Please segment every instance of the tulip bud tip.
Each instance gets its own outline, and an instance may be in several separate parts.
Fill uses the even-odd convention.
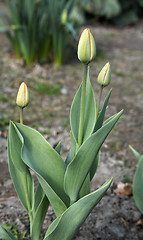
[[[22,82],[19,88],[16,100],[16,104],[21,108],[23,108],[27,106],[29,102],[29,94],[27,86],[25,82]]]
[[[96,47],[94,39],[92,34],[91,33],[89,28],[86,28],[82,33],[80,39],[79,38],[78,49],[78,58],[81,62],[85,64],[89,64],[95,57],[96,53]]]

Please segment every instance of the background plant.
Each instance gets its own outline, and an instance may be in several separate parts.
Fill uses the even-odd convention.
[[[16,190],[19,197],[29,216],[30,222],[30,229],[31,239],[35,240],[39,240],[41,229],[49,204],[51,204],[56,216],[56,218],[50,226],[44,236],[44,240],[68,240],[72,239],[81,225],[85,220],[91,211],[101,199],[109,187],[112,181],[112,177],[98,189],[90,193],[90,187],[91,181],[95,174],[99,163],[99,152],[102,145],[108,135],[122,114],[122,111],[116,114],[104,121],[105,114],[109,98],[111,94],[111,89],[106,97],[102,108],[100,108],[100,102],[103,89],[110,83],[111,74],[110,73],[110,65],[108,62],[101,71],[98,77],[99,91],[99,95],[97,103],[97,109],[93,90],[90,82],[89,71],[89,63],[95,58],[96,49],[93,37],[89,29],[85,29],[80,39],[78,49],[78,57],[83,64],[83,80],[75,96],[72,104],[70,113],[71,137],[71,147],[65,162],[61,155],[61,142],[53,149],[48,142],[44,139],[40,133],[29,127],[23,124],[23,110],[29,102],[29,96],[26,84],[22,83],[19,89],[16,102],[20,109],[20,123],[10,122],[8,141],[8,156],[9,170]],[[0,234],[4,239],[15,239],[11,232],[1,225]],[[31,174],[30,169],[36,174],[39,184],[34,192],[34,183]]]
[[[74,5],[77,0],[68,0],[70,1],[62,0],[61,1],[55,0],[25,0],[21,1],[17,0],[5,0],[6,4],[8,8],[8,14],[0,10],[1,19],[0,20],[0,31],[6,32],[5,33],[17,58],[23,58],[27,66],[29,66],[35,61],[41,62],[45,60],[54,61],[58,65],[62,65],[64,60],[66,46],[69,45],[71,34],[75,39],[76,35],[73,25],[73,18],[72,21],[72,25],[69,21],[69,17]]]
[[[81,8],[85,11],[86,15],[90,16],[90,18],[96,18],[97,21],[102,21],[104,20],[117,25],[121,27],[130,24],[134,24],[138,22],[142,17],[143,11],[143,0],[125,0],[127,1],[121,0],[85,0],[81,1],[78,1],[79,6],[79,10]]]

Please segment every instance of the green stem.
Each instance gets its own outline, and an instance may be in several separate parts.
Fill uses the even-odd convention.
[[[84,117],[85,103],[85,99],[86,85],[87,73],[88,69],[88,65],[86,64],[84,64],[83,67],[83,76],[82,89],[81,98],[80,113],[80,121],[79,126],[78,141],[78,150],[80,146],[81,146],[83,138],[83,131]]]
[[[100,107],[100,103],[102,94],[103,87],[101,86],[100,86],[98,100],[97,104],[96,117],[96,123],[97,121]]]
[[[23,108],[20,107],[20,123],[23,124]]]
[[[27,177],[27,173],[25,174],[24,175],[25,186],[26,194],[26,198],[28,210],[28,212],[30,223],[30,232],[32,238],[32,230],[33,218],[31,210],[31,205],[29,200],[28,191]]]

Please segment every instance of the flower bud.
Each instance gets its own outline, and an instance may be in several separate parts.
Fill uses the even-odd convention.
[[[78,58],[81,62],[85,64],[89,64],[95,57],[96,53],[96,47],[95,42],[93,36],[88,28],[87,28],[82,32],[78,45]]]
[[[61,23],[64,24],[67,22],[67,17],[68,15],[67,10],[64,10],[61,17]]]
[[[97,79],[98,84],[102,86],[103,87],[105,87],[109,85],[110,84],[111,76],[110,63],[109,62],[105,64],[105,65],[100,72]]]
[[[27,106],[29,102],[29,94],[27,86],[25,83],[26,82],[22,82],[19,88],[17,96],[16,103],[19,107],[23,108]]]

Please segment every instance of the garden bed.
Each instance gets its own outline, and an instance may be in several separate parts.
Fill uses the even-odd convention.
[[[93,181],[92,189],[97,188],[111,176],[115,178],[112,186],[105,196],[89,216],[77,235],[75,239],[78,240],[88,239],[115,240],[121,239],[128,240],[139,240],[143,239],[143,226],[142,217],[134,202],[132,195],[126,196],[117,195],[116,189],[119,182],[132,182],[137,163],[128,147],[129,144],[142,154],[143,124],[143,86],[142,82],[143,78],[143,68],[142,64],[143,60],[143,32],[142,30],[143,22],[138,25],[139,26],[121,29],[116,29],[109,26],[91,26],[90,28],[95,38],[98,51],[97,59],[92,63],[91,74],[91,82],[97,94],[98,88],[96,81],[97,76],[102,66],[108,61],[111,63],[112,77],[111,85],[104,92],[104,97],[110,88],[113,87],[106,118],[124,108],[124,112],[123,116],[107,139],[101,150],[101,157],[98,171]],[[0,69],[1,75],[0,80],[1,84],[0,105],[0,208],[0,223],[4,223],[8,224],[17,223],[19,228],[23,231],[27,230],[28,226],[27,216],[16,195],[8,172],[7,159],[7,137],[8,123],[10,119],[18,121],[19,117],[19,111],[15,104],[15,100],[19,84],[23,81],[27,82],[30,92],[30,103],[25,112],[25,123],[39,130],[53,147],[61,140],[63,148],[62,152],[64,159],[70,146],[69,127],[69,111],[72,100],[77,88],[81,81],[81,64],[76,60],[71,60],[64,66],[59,68],[51,64],[46,64],[42,66],[35,64],[30,69],[25,69],[21,61],[17,61],[9,50],[9,46],[4,35],[0,34]],[[44,223],[44,229],[46,229],[55,217],[51,208]],[[75,54],[72,59],[77,59]],[[47,91],[44,89],[47,85]]]

